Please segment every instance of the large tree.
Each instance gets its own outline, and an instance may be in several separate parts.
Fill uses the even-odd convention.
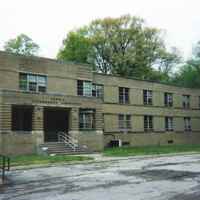
[[[70,31],[67,36],[67,38],[63,40],[63,45],[58,54],[57,57],[64,60],[73,61],[81,63],[88,63],[88,56],[91,50],[91,43],[90,38],[86,37],[88,33],[87,28],[82,28],[76,31]]]
[[[173,83],[180,86],[195,88],[200,88],[200,59],[199,59],[195,58],[197,59],[192,59],[187,61],[183,66],[181,66],[180,70],[175,74],[173,80],[172,78],[172,83]]]
[[[191,59],[187,60],[186,63],[181,66],[179,71],[175,74],[171,82],[181,86],[196,88],[200,88],[200,42],[198,42],[195,46],[193,50],[193,54]]]
[[[37,54],[38,50],[39,50],[39,46],[35,43],[34,44],[33,40],[26,35],[25,34],[21,34],[17,36],[17,37],[6,42],[4,47],[5,51],[17,54],[20,54],[28,56]]]
[[[69,33],[63,43],[63,45],[58,54],[58,59],[89,63],[99,72],[106,73],[119,74],[123,76],[131,76],[151,79],[151,75],[154,71],[153,66],[158,64],[159,61],[163,66],[167,63],[168,67],[173,62],[176,56],[173,57],[173,55],[167,52],[161,35],[161,31],[155,28],[146,27],[143,19],[137,17],[133,17],[129,15],[125,15],[118,18],[111,18],[99,19],[92,22],[87,26],[78,30],[73,31]]]

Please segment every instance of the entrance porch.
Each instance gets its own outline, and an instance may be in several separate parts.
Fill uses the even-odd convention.
[[[44,128],[44,142],[58,142],[58,133],[61,132],[67,133],[68,135],[70,123],[69,125],[70,117],[70,113],[71,109],[69,108],[57,108],[48,107],[44,108],[43,126]]]

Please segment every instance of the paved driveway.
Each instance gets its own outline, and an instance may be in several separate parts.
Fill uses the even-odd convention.
[[[200,155],[189,155],[185,156],[180,156],[153,158],[138,158],[123,160],[117,160],[99,163],[90,164],[68,165],[62,165],[54,167],[42,168],[26,170],[19,170],[10,172],[9,176],[10,184],[0,188],[0,200],[152,200],[161,200],[165,199],[174,200],[183,200],[200,199]]]

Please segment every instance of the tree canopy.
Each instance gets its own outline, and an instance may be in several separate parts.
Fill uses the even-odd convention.
[[[154,28],[145,26],[144,20],[138,17],[127,15],[125,15],[118,18],[108,18],[93,20],[89,25],[73,31],[69,32],[65,40],[63,40],[63,45],[58,54],[58,59],[85,63],[91,64],[96,71],[107,74],[118,74],[122,76],[129,76],[148,79],[160,79],[160,74],[164,72],[167,77],[172,69],[173,63],[178,63],[178,56],[173,52],[168,52],[163,41],[161,30]],[[154,65],[159,65],[160,72],[154,69]]]
[[[21,34],[17,36],[17,37],[6,42],[4,47],[5,51],[12,53],[25,55],[28,56],[37,54],[38,50],[39,50],[39,46],[35,43],[34,44],[33,40],[26,35],[25,34]]]
[[[195,51],[195,54],[194,54],[192,59],[189,59],[186,63],[181,66],[179,71],[176,73],[175,74],[171,81],[173,83],[180,86],[195,88],[200,88],[200,54]],[[199,44],[200,43],[196,44],[199,45]]]

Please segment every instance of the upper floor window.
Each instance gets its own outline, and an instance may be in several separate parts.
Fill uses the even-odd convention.
[[[143,100],[145,105],[152,105],[153,104],[152,95],[152,91],[150,90],[143,90]]]
[[[94,84],[90,81],[88,81],[78,80],[77,83],[77,94],[81,96],[85,96],[89,97],[94,96],[92,97],[102,98],[103,96],[103,86],[98,84]]]
[[[191,131],[191,118],[189,117],[184,117],[184,130],[187,131]]]
[[[88,97],[92,96],[92,83],[93,82],[89,81],[78,80],[77,85],[77,89],[78,95],[83,96],[90,96]]]
[[[47,77],[43,75],[39,75],[23,73],[20,73],[19,76],[19,84],[20,90],[36,92],[46,92],[47,86]]]
[[[182,101],[183,105],[183,108],[190,108],[190,95],[183,95],[183,103]]]
[[[165,117],[165,127],[166,131],[173,131],[173,117]]]
[[[150,131],[154,130],[153,129],[153,116],[145,115],[144,118],[144,130],[145,132]]]
[[[118,116],[119,124],[119,129],[122,130],[127,129],[131,129],[131,115],[127,115],[121,114]]]
[[[95,127],[95,110],[91,109],[80,109],[79,114],[79,128],[82,129],[94,129]]]
[[[124,104],[128,104],[129,102],[129,88],[119,87],[119,103]]]
[[[164,100],[165,106],[170,107],[174,106],[173,105],[173,94],[171,93],[165,93],[164,96]]]
[[[92,84],[92,96],[95,97],[99,98],[103,98],[103,86],[98,84]]]

